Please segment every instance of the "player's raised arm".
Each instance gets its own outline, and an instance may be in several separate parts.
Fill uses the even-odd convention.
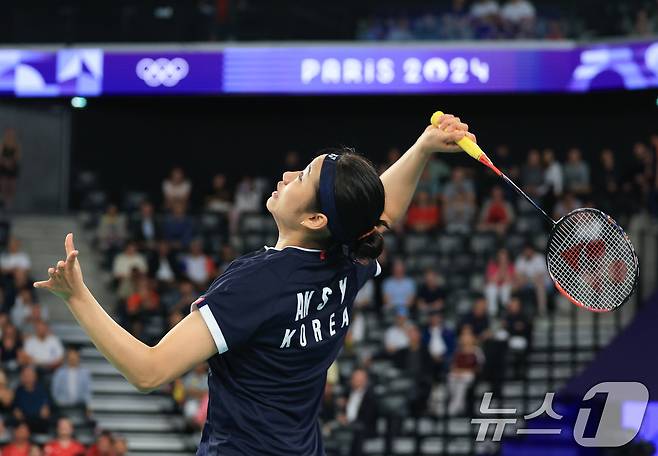
[[[81,268],[77,258],[79,253],[74,247],[72,234],[67,234],[65,242],[66,260],[62,260],[48,270],[49,279],[34,283],[34,287],[48,290],[64,300],[79,323],[84,329],[100,352],[124,375],[126,379],[141,391],[149,391],[178,377],[200,362],[209,358],[218,351],[210,333],[199,312],[193,312],[168,332],[156,346],[151,347],[138,340],[119,325],[105,312],[84,283]]]
[[[428,160],[432,153],[439,152],[458,152],[462,149],[455,143],[466,136],[475,141],[475,136],[468,132],[468,126],[457,117],[447,114],[442,117],[439,127],[429,125],[415,143],[403,156],[380,176],[384,186],[386,195],[385,208],[381,218],[390,224],[398,222],[405,214],[415,192],[419,179]]]

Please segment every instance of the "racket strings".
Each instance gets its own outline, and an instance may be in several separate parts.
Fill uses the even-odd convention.
[[[611,310],[622,304],[633,291],[635,280],[637,260],[630,244],[623,232],[611,219],[601,212],[592,210],[584,210],[569,214],[559,223],[554,232],[548,250],[548,266],[552,277],[568,295],[586,307],[596,310]]]

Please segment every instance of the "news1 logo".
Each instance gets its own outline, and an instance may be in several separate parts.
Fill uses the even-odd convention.
[[[619,447],[625,445],[635,438],[639,431],[642,423],[642,419],[636,420],[620,429],[619,416],[620,404],[627,402],[633,402],[635,406],[637,415],[643,417],[647,407],[649,396],[646,386],[638,382],[603,382],[592,387],[583,397],[583,402],[591,400],[597,395],[606,394],[606,399],[594,437],[585,437],[586,430],[592,409],[583,406],[579,409],[573,431],[573,437],[577,444],[583,447]],[[492,393],[486,392],[480,406],[480,412],[485,418],[472,418],[470,423],[479,425],[476,441],[484,441],[491,426],[495,427],[491,441],[497,442],[501,440],[506,424],[514,425],[519,419],[512,417],[518,411],[514,408],[495,409],[490,407],[492,397]],[[544,414],[555,420],[560,420],[564,417],[553,410],[552,402],[555,393],[550,392],[545,395],[544,401],[537,411],[524,416],[526,422]],[[560,435],[563,429],[559,427],[553,428],[520,428],[515,430],[517,435]],[[507,418],[488,418],[487,415],[513,415]]]

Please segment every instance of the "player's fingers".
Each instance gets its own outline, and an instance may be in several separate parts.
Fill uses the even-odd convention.
[[[459,130],[457,130],[450,133],[447,139],[451,142],[457,142],[466,136],[466,132]]]
[[[475,143],[477,143],[477,140],[476,135],[473,134],[467,131],[466,136],[467,137],[473,141]]]
[[[73,251],[75,249],[73,241],[73,233],[68,233],[66,237],[65,238],[65,250],[67,255]]]
[[[51,284],[51,282],[50,280],[47,280],[43,281],[38,281],[33,283],[34,288],[49,288]]]
[[[57,269],[58,271],[62,271],[64,268],[66,264],[65,261],[60,260],[57,264]]]
[[[447,122],[449,123],[451,119],[452,119],[455,117],[449,114],[443,114],[438,120],[438,127],[442,129]]]
[[[79,253],[79,251],[78,250],[74,250],[68,254],[66,261],[66,266],[69,268],[73,267],[75,263],[75,261]]]

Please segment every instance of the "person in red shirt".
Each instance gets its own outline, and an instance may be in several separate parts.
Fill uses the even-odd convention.
[[[90,447],[89,448],[84,456],[114,456],[115,454],[113,443],[114,445],[113,439],[111,433],[107,431],[103,431],[98,437],[95,444]]]
[[[57,423],[57,438],[54,440],[49,442],[45,447],[45,456],[83,456],[85,452],[85,447],[73,438],[74,429],[71,420],[67,418],[60,418]]]
[[[16,426],[14,433],[14,437],[11,443],[5,446],[2,450],[2,456],[29,456],[29,453],[31,445],[29,440],[30,438],[30,430],[26,423],[22,422]]]
[[[407,218],[406,222],[408,227],[415,231],[422,232],[433,230],[440,224],[440,213],[438,204],[434,201],[432,201],[428,193],[424,191],[419,191],[416,196],[415,202],[412,204],[407,213]]]
[[[510,203],[505,200],[503,189],[498,186],[494,186],[491,191],[491,196],[484,204],[480,213],[479,228],[482,231],[492,231],[503,237],[508,228],[514,219],[514,212]]]

